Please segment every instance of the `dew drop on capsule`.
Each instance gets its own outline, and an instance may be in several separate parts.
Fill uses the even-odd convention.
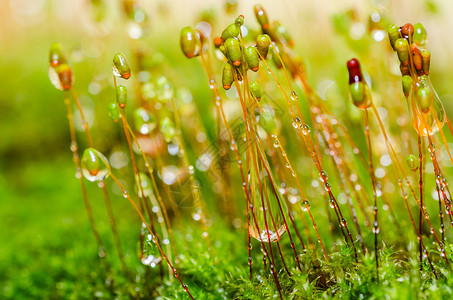
[[[291,100],[296,101],[298,100],[298,96],[296,92],[294,91],[292,91],[290,96],[291,98]]]

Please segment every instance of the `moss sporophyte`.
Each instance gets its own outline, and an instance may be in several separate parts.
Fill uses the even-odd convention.
[[[418,261],[422,280],[440,280],[449,277],[451,253],[448,239],[453,228],[451,197],[447,180],[448,168],[453,162],[450,150],[453,127],[430,79],[431,54],[427,49],[427,32],[422,24],[389,25],[385,16],[373,11],[364,34],[368,46],[357,46],[358,12],[352,11],[335,17],[334,22],[356,54],[357,58],[341,57],[339,81],[326,80],[316,86],[307,69],[317,69],[316,62],[306,67],[297,46],[301,43],[283,21],[272,21],[261,4],[253,7],[257,23],[251,22],[243,15],[236,15],[222,28],[207,14],[201,23],[180,29],[178,54],[183,60],[183,67],[193,67],[192,85],[186,86],[178,73],[167,66],[169,62],[144,51],[148,32],[144,30],[145,14],[134,1],[123,1],[124,16],[144,35],[130,40],[130,55],[119,53],[113,55],[111,76],[105,84],[110,104],[95,106],[112,119],[113,132],[118,132],[116,148],[102,136],[92,136],[87,116],[76,92],[73,70],[58,44],[51,45],[49,57],[49,78],[56,88],[63,91],[69,124],[71,150],[86,210],[108,278],[114,277],[99,230],[85,180],[96,182],[102,192],[116,251],[126,278],[133,281],[129,249],[124,254],[111,201],[121,201],[113,194],[121,193],[136,214],[138,260],[155,276],[160,270],[162,288],[175,281],[179,291],[193,299],[202,297],[204,271],[196,264],[201,257],[214,270],[222,267],[221,251],[227,246],[216,226],[225,225],[234,242],[234,251],[243,253],[230,271],[247,284],[263,291],[262,297],[296,298],[311,287],[319,295],[334,297],[358,287],[361,279],[371,291],[351,293],[344,297],[380,297],[380,288],[391,281],[388,269],[393,265]],[[390,63],[376,61],[375,51],[398,63],[402,82],[387,74]],[[247,292],[236,289],[228,295],[218,289],[214,294],[219,297],[252,298]],[[74,106],[84,137],[79,136],[74,123]],[[402,252],[392,258],[388,254],[388,244]],[[407,103],[407,112],[397,104],[400,99]],[[199,257],[194,256],[191,247],[199,247]],[[228,1],[227,10],[234,10],[234,1]],[[363,277],[354,273],[358,270],[367,270]],[[200,64],[205,74],[196,73]],[[240,266],[247,267],[246,279]],[[443,224],[450,219],[451,227]],[[429,211],[437,211],[430,218]]]

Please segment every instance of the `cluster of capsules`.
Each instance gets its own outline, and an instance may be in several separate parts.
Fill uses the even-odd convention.
[[[402,86],[404,94],[407,100],[409,111],[411,115],[411,119],[414,127],[420,136],[429,136],[433,135],[439,131],[443,125],[446,119],[445,112],[441,102],[430,82],[429,78],[429,74],[431,55],[425,48],[427,34],[425,29],[422,24],[418,23],[415,25],[408,23],[400,27],[393,25],[389,25],[388,32],[390,43],[393,49],[397,53],[400,64],[400,69],[402,76]]]
[[[254,9],[257,20],[261,27],[263,34],[257,35],[253,45],[245,47],[242,37],[241,28],[245,22],[243,14],[236,18],[234,22],[226,27],[220,36],[214,39],[214,44],[217,49],[222,52],[226,60],[222,73],[222,85],[225,90],[229,90],[235,81],[242,81],[243,77],[247,70],[258,72],[260,65],[260,61],[267,58],[269,52],[273,62],[278,69],[283,68],[283,63],[282,54],[277,44],[272,42],[274,34],[282,38],[277,40],[284,40],[286,45],[291,47],[295,44],[285,28],[277,21],[271,25],[265,12],[261,5],[256,5]],[[190,27],[186,27],[181,30],[180,41],[181,49],[186,57],[191,58],[204,54],[207,48],[205,43],[207,40],[203,33]],[[249,91],[253,98],[260,102],[261,96],[261,90],[259,85],[255,80],[248,83]]]

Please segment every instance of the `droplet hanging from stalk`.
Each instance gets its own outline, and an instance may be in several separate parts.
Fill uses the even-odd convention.
[[[109,163],[106,157],[102,153],[97,150],[93,148],[87,148],[84,152],[81,160],[82,172],[85,178],[90,181],[94,182],[95,181],[103,181],[109,176],[110,172]]]
[[[286,227],[282,216],[279,209],[278,202],[279,200],[284,212],[287,210],[284,200],[278,189],[273,190],[268,186],[273,183],[266,182],[267,190],[260,189],[259,184],[256,180],[252,180],[251,186],[255,189],[255,193],[252,193],[252,202],[254,206],[254,210],[255,216],[250,216],[250,221],[249,234],[256,239],[263,242],[277,242],[286,231]],[[267,197],[259,193],[268,193],[269,199],[269,206],[266,202],[264,207],[262,205],[262,199]],[[262,177],[267,181],[267,176]]]
[[[428,76],[424,75],[418,77],[418,83],[413,85],[411,94],[407,103],[408,105],[412,123],[414,127],[420,136],[431,136],[437,133],[443,126],[446,120],[446,116],[444,108],[437,94],[431,84]]]
[[[143,264],[152,268],[154,268],[163,260],[157,246],[154,241],[155,237],[149,232],[145,224],[142,225],[142,226],[139,244],[139,257],[142,263]]]

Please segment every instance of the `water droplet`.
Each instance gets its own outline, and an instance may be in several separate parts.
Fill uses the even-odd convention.
[[[322,182],[327,182],[328,177],[327,173],[323,170],[322,169],[320,173],[319,174],[321,183]]]
[[[329,202],[329,206],[332,208],[335,208],[335,204],[332,198]]]
[[[296,117],[292,119],[292,126],[296,129],[298,129],[301,125],[301,119],[298,117]]]
[[[273,144],[274,148],[278,148],[280,145],[279,140],[276,138],[275,137]]]
[[[72,143],[71,141],[70,149],[72,152],[76,152],[78,148],[77,142],[73,141]]]
[[[190,174],[194,174],[194,167],[191,165],[188,167],[189,171]]]
[[[311,206],[310,202],[308,201],[310,200],[304,199],[302,203],[302,206],[301,207],[303,211],[307,212]]]
[[[87,148],[84,152],[81,160],[82,172],[85,178],[90,181],[94,182],[95,181],[102,181],[108,177],[110,173],[109,167],[109,163],[106,157],[100,152],[93,148]]]
[[[311,131],[310,127],[308,126],[310,125],[304,124],[302,127],[302,132],[304,135],[308,135]]]
[[[413,97],[409,97],[409,101],[407,103],[412,123],[415,129],[420,136],[431,136],[437,133],[443,126],[446,120],[446,116],[444,108],[440,99],[431,84],[428,75],[423,75],[418,77],[418,82]]]
[[[291,98],[291,100],[296,101],[298,100],[298,96],[296,92],[294,91],[292,91],[290,96]]]
[[[149,233],[149,232],[145,224],[145,227],[141,229],[140,241],[138,242],[140,251],[139,255],[142,263],[143,264],[152,268],[155,268],[162,260],[161,255],[155,242],[155,237]]]

